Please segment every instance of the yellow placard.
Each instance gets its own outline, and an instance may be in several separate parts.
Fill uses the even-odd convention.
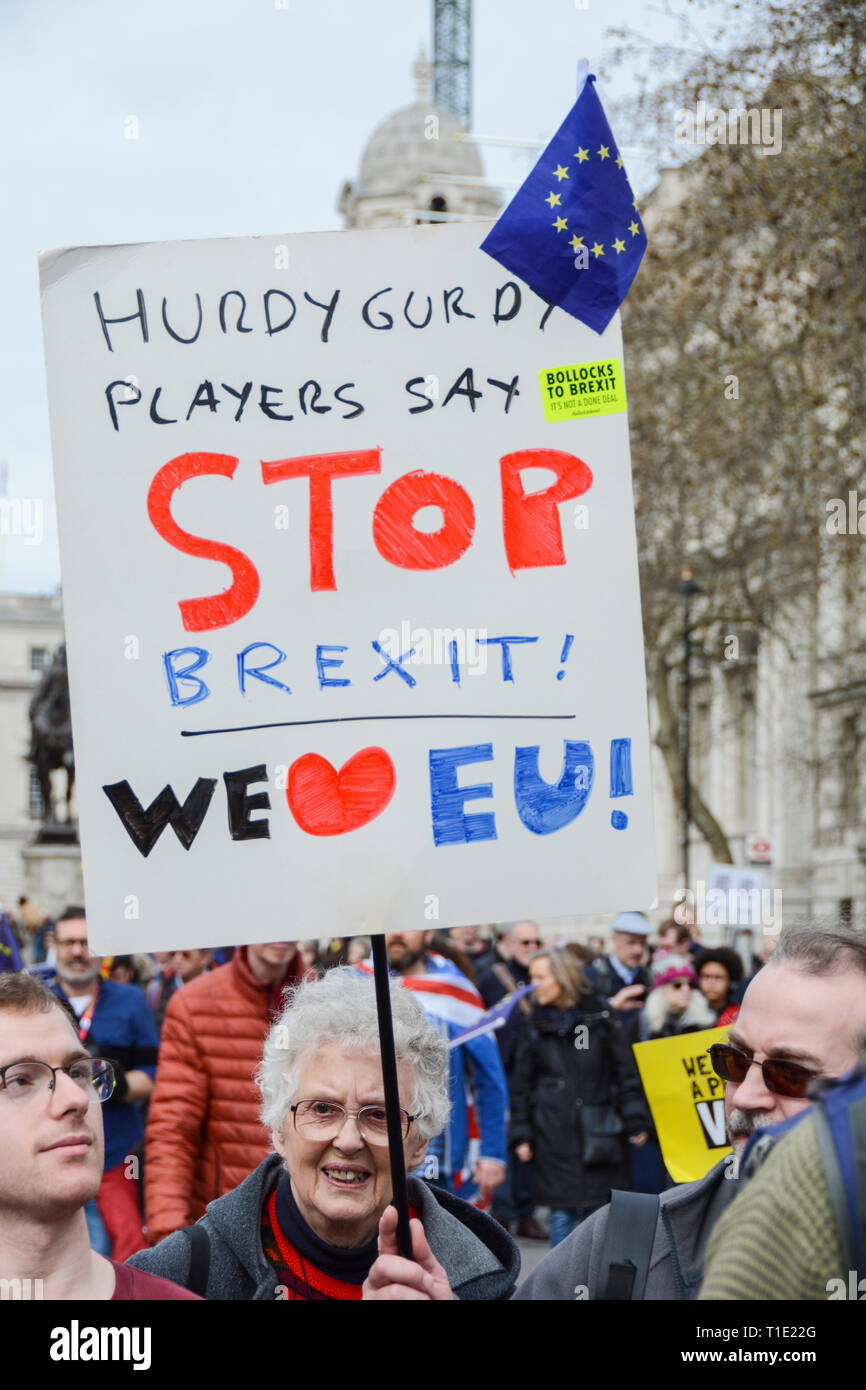
[[[552,422],[622,412],[627,408],[626,394],[622,364],[618,358],[543,369],[538,373],[545,419]]]
[[[732,1152],[726,1137],[724,1107],[725,1083],[714,1073],[707,1050],[713,1043],[727,1040],[728,1027],[711,1029],[635,1044],[634,1052],[657,1132],[666,1168],[676,1183],[700,1179],[724,1156]]]

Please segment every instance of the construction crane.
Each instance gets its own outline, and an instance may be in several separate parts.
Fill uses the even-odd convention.
[[[466,132],[470,129],[472,108],[472,74],[471,51],[472,29],[472,0],[433,0],[433,57],[434,103],[454,113]]]

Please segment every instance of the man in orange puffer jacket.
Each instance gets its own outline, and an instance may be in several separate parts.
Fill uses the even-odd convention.
[[[271,1151],[270,1135],[258,1120],[260,1097],[253,1078],[273,1016],[280,1011],[283,991],[303,978],[304,966],[296,942],[239,947],[230,963],[194,980],[173,995],[166,1010],[146,1133],[145,1202],[148,1243],[155,1244],[177,1229],[197,1221],[209,1202],[233,1189],[255,1169]]]

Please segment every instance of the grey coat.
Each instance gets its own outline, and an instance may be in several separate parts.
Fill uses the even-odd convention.
[[[431,1251],[445,1270],[455,1297],[461,1300],[503,1300],[511,1297],[521,1265],[518,1248],[506,1231],[484,1213],[450,1193],[411,1177],[408,1182],[410,1204],[419,1212]],[[272,1153],[235,1190],[211,1202],[199,1222],[207,1229],[210,1243],[210,1262],[205,1297],[212,1300],[272,1301],[278,1297],[276,1274],[263,1253],[260,1236],[261,1208],[285,1170],[281,1156]],[[191,1245],[185,1229],[173,1233],[154,1247],[134,1254],[126,1263],[187,1287]]]
[[[709,1233],[737,1191],[737,1180],[724,1175],[731,1168],[727,1157],[712,1168],[702,1179],[673,1187],[660,1195],[660,1209],[644,1295],[645,1300],[696,1300],[703,1276],[703,1265]],[[600,1296],[602,1246],[606,1232],[609,1206],[604,1206],[587,1218],[560,1244],[544,1257],[515,1294],[515,1299],[569,1301]]]

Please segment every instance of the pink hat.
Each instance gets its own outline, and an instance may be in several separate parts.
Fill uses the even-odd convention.
[[[698,984],[697,976],[691,964],[685,957],[669,951],[656,953],[651,966],[651,985],[654,990],[677,979],[688,979],[694,986]]]

